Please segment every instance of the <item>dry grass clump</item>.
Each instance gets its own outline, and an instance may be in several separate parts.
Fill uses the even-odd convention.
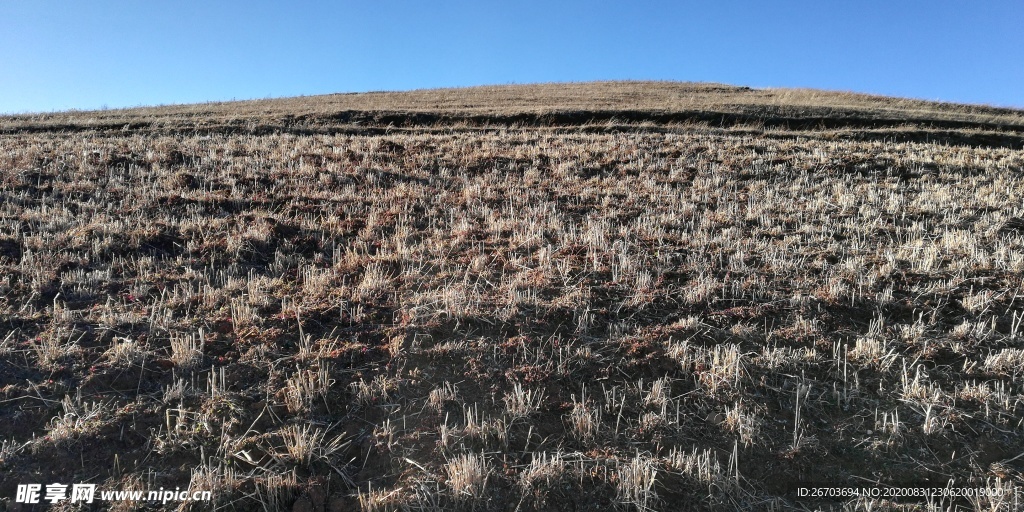
[[[173,335],[170,339],[170,361],[177,366],[187,369],[194,368],[202,359],[202,352],[203,338],[202,331],[197,335]]]
[[[310,409],[318,398],[323,399],[326,406],[326,397],[334,382],[330,377],[330,366],[325,364],[316,371],[308,370],[298,370],[291,378],[287,379],[284,391],[286,404],[289,412],[296,413]]]
[[[62,412],[50,420],[47,426],[47,435],[44,440],[60,445],[65,445],[75,438],[82,435],[87,434],[104,424],[103,418],[104,404],[93,402],[84,402],[79,394],[74,400],[68,395],[60,402]]]
[[[694,510],[881,507],[857,498],[809,499],[795,494],[798,486],[1006,487],[1024,473],[1022,301],[1024,239],[1015,225],[1024,217],[1020,112],[808,91],[760,91],[708,85],[602,83],[576,86],[504,87],[5,118],[0,125],[0,472],[22,481],[84,481],[215,490],[218,508],[333,510],[561,509]],[[1013,509],[1012,501],[962,499],[945,506]],[[889,507],[929,507],[920,499]]]
[[[331,456],[347,447],[350,441],[345,440],[345,434],[341,434],[328,439],[326,430],[319,428],[314,428],[310,425],[301,426],[295,425],[289,425],[280,431],[283,451],[277,452],[277,456],[302,465],[309,465],[313,460],[320,459],[329,460]]]
[[[528,492],[539,487],[544,487],[549,488],[559,481],[565,476],[568,476],[568,467],[563,457],[561,452],[555,452],[550,454],[546,452],[535,453],[531,461],[527,467],[520,474],[520,485]]]
[[[446,403],[455,402],[458,398],[458,392],[456,387],[449,382],[445,381],[441,386],[430,391],[427,398],[426,406],[436,413],[441,413]]]
[[[655,505],[658,498],[657,492],[654,488],[657,476],[657,470],[652,460],[640,457],[636,457],[626,464],[619,467],[617,473],[616,491],[618,500],[621,504],[630,506],[641,511],[649,510],[650,506]]]
[[[467,453],[456,456],[443,465],[447,478],[446,483],[458,499],[479,500],[483,497],[490,472],[486,459],[483,455],[474,453]]]

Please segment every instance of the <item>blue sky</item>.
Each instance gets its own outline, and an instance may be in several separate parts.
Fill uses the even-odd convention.
[[[617,79],[655,79],[717,82],[758,87],[809,87],[1024,108],[1024,1],[865,0],[656,2],[639,0],[615,2],[487,1],[237,2],[80,1],[0,1],[0,113],[198,102],[375,90],[401,90],[447,86]]]

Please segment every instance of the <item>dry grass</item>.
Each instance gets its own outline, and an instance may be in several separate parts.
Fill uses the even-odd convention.
[[[983,487],[1016,490],[1023,468],[1024,293],[1024,141],[1021,112],[811,91],[762,91],[694,84],[602,83],[377,94],[2,118],[0,160],[0,475],[0,496],[12,495],[16,482],[88,481],[114,488],[145,483],[216,490],[218,507],[248,510],[331,506],[383,510],[620,508],[629,510],[819,508],[926,510],[927,503],[800,499],[798,484]],[[1020,500],[979,499],[945,503],[976,510],[1012,510]],[[775,122],[802,117],[847,120],[820,128]],[[690,111],[732,114],[728,123],[675,115]]]

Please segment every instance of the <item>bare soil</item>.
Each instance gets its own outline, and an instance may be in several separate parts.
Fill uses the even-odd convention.
[[[102,502],[96,509],[271,510],[1021,510],[1024,344],[1024,111],[834,93],[659,82],[602,82],[383,93],[1,117],[0,122],[0,510],[34,510],[13,502],[18,484],[93,483],[103,490],[212,490],[213,502]],[[805,496],[799,488],[904,489],[907,496]],[[969,496],[913,495],[926,487]]]

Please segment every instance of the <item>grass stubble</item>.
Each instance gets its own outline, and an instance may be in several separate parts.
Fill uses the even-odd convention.
[[[0,491],[9,504],[17,483],[90,482],[107,489],[177,487],[213,490],[213,504],[172,504],[181,510],[504,510],[621,509],[1019,510],[1024,453],[1021,375],[1024,371],[1024,138],[1020,112],[805,91],[765,91],[684,84],[602,83],[356,96],[4,117],[0,151]],[[910,499],[797,497],[796,485],[966,487],[1004,490],[1003,497]],[[587,118],[588,97],[595,110],[645,112],[687,109],[756,113],[767,123]],[[771,116],[817,109],[850,125],[778,127]],[[526,97],[529,112],[577,112],[572,116],[509,118]],[[419,126],[388,121],[411,112],[442,113]],[[879,111],[899,123],[878,125]]]

